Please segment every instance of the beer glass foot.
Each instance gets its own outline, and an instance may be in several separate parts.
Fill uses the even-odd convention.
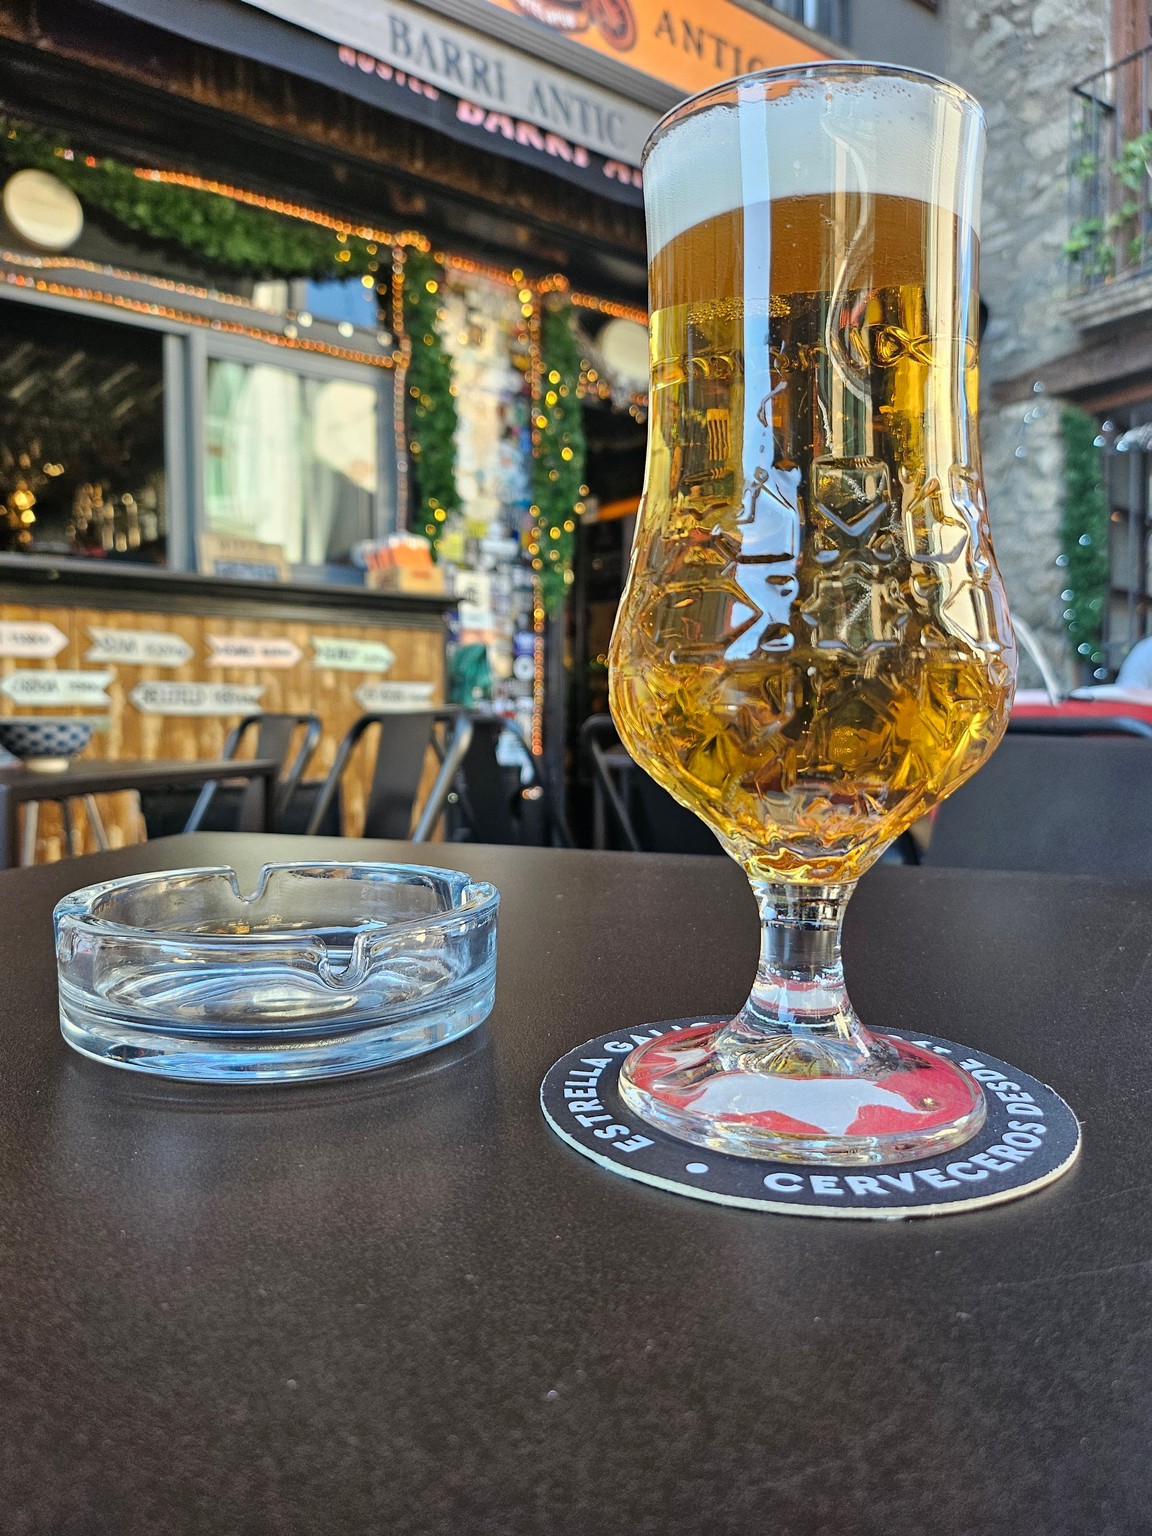
[[[707,1024],[641,1045],[622,1064],[619,1089],[626,1104],[643,1119],[686,1141],[736,1155],[812,1164],[846,1165],[898,1163],[934,1156],[963,1144],[983,1127],[987,1111],[979,1084],[946,1058],[898,1038],[871,1034],[859,1021],[845,989],[839,942],[844,912],[855,886],[776,883],[752,878],[761,917],[761,955],[753,991],[741,1012],[728,1023]]]
[[[679,1032],[639,1046],[623,1063],[618,1084],[625,1103],[645,1121],[687,1142],[734,1155],[803,1164],[838,1166],[889,1164],[917,1160],[949,1151],[972,1138],[985,1123],[986,1109],[981,1086],[949,1060],[895,1037],[872,1035],[856,1070],[833,1071],[820,1044],[792,1034],[765,1040],[761,1052],[732,1049],[732,1024],[721,1022]]]

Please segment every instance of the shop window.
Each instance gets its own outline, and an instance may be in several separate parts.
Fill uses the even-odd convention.
[[[10,300],[0,305],[0,550],[164,564],[166,549],[166,510],[163,343],[160,333]]]
[[[291,565],[317,567],[348,564],[355,544],[378,534],[376,511],[379,492],[380,392],[375,380],[346,377],[317,377],[277,365],[213,357],[208,360],[205,424],[204,528],[209,532],[235,535],[280,545]]]
[[[348,280],[308,281],[304,284],[303,302],[298,308],[316,318],[374,331],[378,329],[378,303],[374,281]]]

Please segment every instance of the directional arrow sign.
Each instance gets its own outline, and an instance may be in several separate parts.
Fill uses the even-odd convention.
[[[210,683],[156,682],[137,683],[129,695],[131,702],[142,713],[167,716],[225,716],[260,712],[259,700],[265,690],[263,686],[244,686]]]
[[[207,664],[216,667],[254,667],[283,669],[293,667],[301,658],[301,650],[291,639],[247,636],[223,636],[207,635],[208,644],[212,648]]]
[[[314,664],[319,668],[354,671],[387,672],[395,661],[395,654],[388,645],[381,641],[371,641],[333,637],[313,637],[312,642],[314,650]]]
[[[90,625],[88,631],[93,643],[86,655],[86,661],[119,662],[125,664],[177,667],[191,659],[194,654],[193,648],[179,635],[163,632],[143,631],[96,625]]]
[[[355,692],[354,697],[359,706],[366,711],[379,712],[417,710],[431,707],[434,684],[430,682],[365,682]]]
[[[95,671],[69,670],[52,671],[44,670],[20,670],[12,673],[0,683],[0,691],[16,703],[32,706],[74,705],[84,704],[105,708],[110,702],[104,689],[115,679],[116,673],[112,670]]]
[[[2,621],[0,625],[0,656],[26,658],[53,658],[68,644],[67,637],[53,623],[37,621]]]

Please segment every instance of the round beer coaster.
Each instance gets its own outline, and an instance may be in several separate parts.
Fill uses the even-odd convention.
[[[1050,1184],[1069,1169],[1080,1151],[1080,1129],[1072,1110],[1054,1091],[1036,1079],[983,1052],[908,1031],[885,1032],[949,1058],[982,1084],[987,1105],[987,1123],[970,1141],[948,1153],[889,1166],[818,1166],[745,1158],[694,1146],[647,1124],[624,1105],[617,1087],[622,1060],[637,1046],[667,1033],[715,1022],[715,1018],[692,1018],[645,1026],[635,1032],[606,1034],[569,1052],[550,1068],[541,1087],[541,1106],[549,1125],[569,1145],[611,1172],[672,1192],[725,1205],[799,1215],[888,1220],[971,1211],[1017,1198]]]

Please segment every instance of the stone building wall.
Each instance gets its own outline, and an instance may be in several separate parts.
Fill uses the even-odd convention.
[[[1080,338],[1063,314],[1068,275],[1061,248],[1067,233],[1067,175],[1070,86],[1107,62],[1110,0],[944,0],[948,37],[945,72],[982,101],[988,122],[980,285],[990,316],[981,351],[983,412],[981,426],[985,475],[996,547],[1013,609],[1039,632],[1050,657],[1071,672],[1061,611],[1062,572],[1056,565],[1062,507],[1062,460],[1058,398],[1032,393],[1028,377],[1039,365],[1075,350]]]
[[[862,59],[878,60],[935,73],[944,73],[943,58],[947,45],[947,28],[944,15],[917,0],[857,0],[850,8],[851,23],[849,45],[854,55]]]

